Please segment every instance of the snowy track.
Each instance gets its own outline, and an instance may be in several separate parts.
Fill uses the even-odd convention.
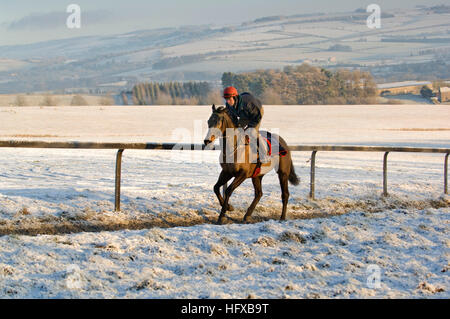
[[[212,189],[218,175],[217,152],[194,153],[161,151],[126,151],[123,164],[122,182],[122,212],[114,213],[114,151],[76,150],[6,149],[2,154],[11,160],[0,164],[2,187],[0,191],[0,234],[60,234],[85,231],[95,231],[160,227],[188,226],[216,222],[220,208]],[[391,154],[389,185],[391,196],[382,199],[380,160],[381,154],[355,153],[319,153],[317,171],[316,201],[309,201],[309,153],[295,152],[293,156],[296,170],[302,181],[299,187],[290,186],[291,196],[288,213],[288,219],[300,219],[338,215],[354,210],[376,212],[386,209],[418,209],[446,207],[448,203],[442,195],[442,181],[441,156],[425,154]],[[263,197],[253,216],[254,222],[280,218],[281,203],[279,183],[276,173],[272,172],[263,179]],[[246,209],[253,197],[252,181],[248,180],[231,197],[236,210],[227,214],[231,223],[241,222]],[[417,160],[427,161],[427,164],[418,164]]]

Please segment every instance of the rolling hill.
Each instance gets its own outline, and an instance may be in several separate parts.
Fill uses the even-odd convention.
[[[423,77],[430,81],[432,77],[450,77],[447,61],[450,54],[450,13],[435,7],[383,12],[381,29],[369,29],[365,23],[369,14],[363,8],[353,12],[330,14],[319,13],[315,14],[264,17],[238,25],[216,26],[206,25],[134,31],[130,33],[108,36],[93,36],[41,42],[31,44],[0,47],[0,93],[36,92],[49,91],[60,93],[83,92],[89,93],[116,92],[130,88],[138,81],[174,81],[203,80],[219,83],[222,73],[226,71],[237,72],[271,68],[282,68],[287,65],[296,65],[304,63],[332,68],[344,67],[369,69],[377,79],[394,79],[398,65],[413,65],[417,63],[433,63],[444,64],[443,70],[436,74],[410,73],[410,78]]]

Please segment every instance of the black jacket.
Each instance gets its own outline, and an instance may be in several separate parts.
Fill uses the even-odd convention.
[[[259,99],[255,98],[254,96],[249,93],[245,92],[237,96],[236,107],[231,106],[227,104],[226,106],[231,116],[233,121],[237,126],[242,127],[248,126],[249,128],[253,128],[257,126],[260,122],[262,118],[261,109],[262,109],[262,105]]]

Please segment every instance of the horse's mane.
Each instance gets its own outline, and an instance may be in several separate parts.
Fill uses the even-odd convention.
[[[220,106],[216,108],[213,112],[214,113],[220,114],[224,114],[224,113],[230,117],[230,118],[232,117],[229,110],[226,106]]]
[[[228,114],[228,109],[224,106],[220,106],[213,112],[220,113],[227,112]]]
[[[237,126],[237,123],[234,122],[234,119],[229,109],[225,106],[218,106],[213,113],[224,114],[226,114],[229,118],[232,123]]]

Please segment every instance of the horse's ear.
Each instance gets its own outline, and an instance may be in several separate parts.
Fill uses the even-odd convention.
[[[216,111],[216,107],[215,104],[213,104],[212,109],[213,113],[214,112]]]

